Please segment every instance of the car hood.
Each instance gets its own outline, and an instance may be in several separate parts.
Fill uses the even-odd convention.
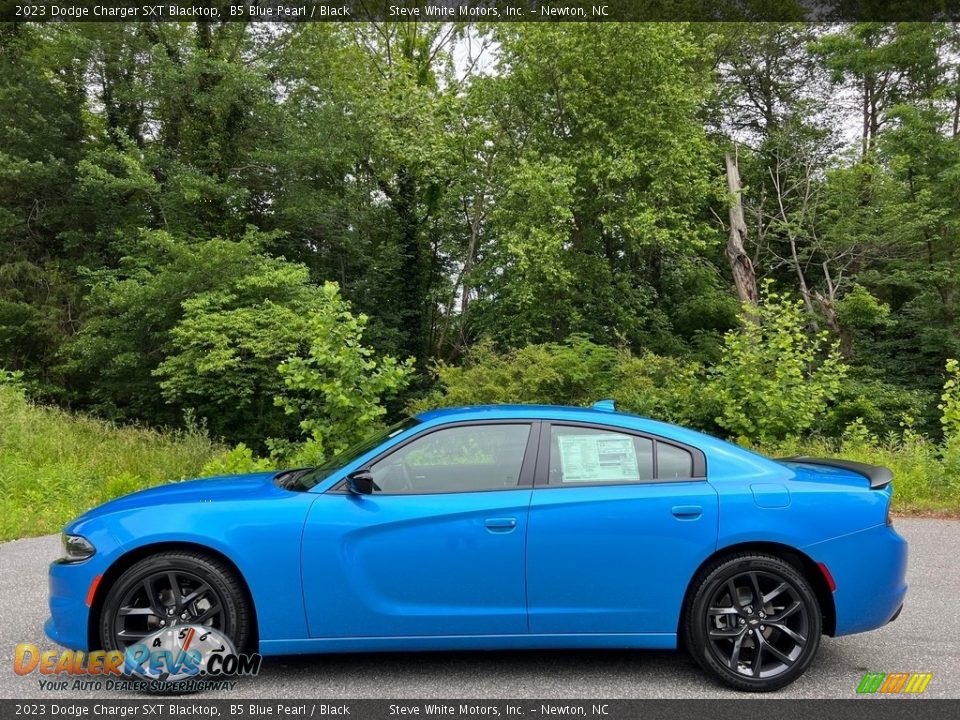
[[[107,502],[88,511],[76,519],[71,525],[114,512],[183,503],[245,499],[260,499],[273,495],[285,495],[290,493],[277,487],[273,481],[278,471],[260,473],[214,477],[174,482],[138,491]]]

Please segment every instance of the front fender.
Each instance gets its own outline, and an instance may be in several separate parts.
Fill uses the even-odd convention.
[[[308,509],[317,496],[307,493],[277,492],[276,497],[157,505],[123,510],[74,523],[69,530],[88,537],[98,532],[107,532],[116,540],[116,548],[99,554],[95,569],[104,574],[131,553],[162,545],[183,544],[208,548],[223,556],[237,567],[252,596],[260,640],[278,640],[307,637],[306,615],[304,606],[300,562],[302,531]],[[73,587],[92,578],[74,577],[71,568],[51,571],[51,610],[54,602],[53,583],[61,589],[68,585],[72,588],[71,614],[82,614],[76,603],[81,589]],[[59,622],[64,613],[57,613],[55,622],[58,642],[76,648],[78,638],[75,629],[61,631],[60,627],[79,625],[79,621]]]

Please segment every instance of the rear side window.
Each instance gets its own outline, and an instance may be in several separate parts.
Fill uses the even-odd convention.
[[[695,474],[694,457],[690,451],[672,444],[647,437],[598,428],[558,425],[550,425],[549,485],[566,486],[588,484],[648,482],[692,479]]]
[[[662,442],[657,441],[657,479],[685,479],[693,476],[693,459],[691,453],[681,448]]]
[[[651,481],[654,477],[653,444],[649,439],[605,430],[577,427],[551,426],[550,484],[568,485],[572,484]]]

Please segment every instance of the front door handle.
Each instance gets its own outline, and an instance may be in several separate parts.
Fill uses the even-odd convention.
[[[693,505],[678,505],[672,507],[672,514],[679,519],[692,520],[701,516],[703,511],[701,506]]]
[[[517,522],[516,518],[490,518],[485,521],[485,525],[488,530],[492,532],[509,532],[516,528]]]

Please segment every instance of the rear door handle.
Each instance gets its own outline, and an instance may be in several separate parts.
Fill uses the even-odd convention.
[[[701,506],[693,505],[678,505],[672,507],[672,514],[679,519],[683,519],[690,520],[695,519],[701,516],[703,511]]]
[[[485,525],[488,530],[492,532],[509,532],[516,528],[517,522],[516,518],[490,518],[485,521]]]

